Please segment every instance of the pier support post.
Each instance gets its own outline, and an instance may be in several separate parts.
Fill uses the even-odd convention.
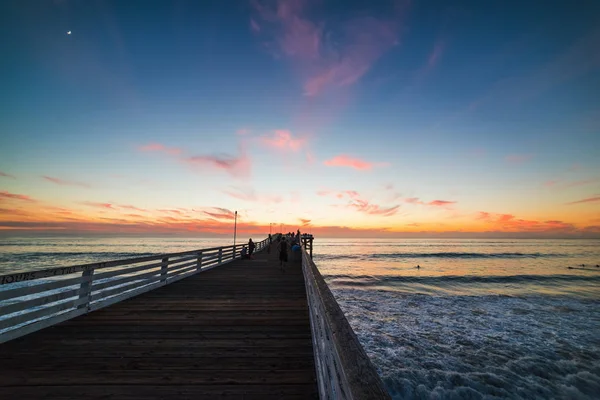
[[[168,257],[166,257],[162,259],[161,270],[161,282],[166,282],[167,280],[168,261]]]
[[[200,271],[202,267],[202,252],[199,252],[197,256],[197,271]]]
[[[77,309],[89,308],[92,283],[92,279],[94,268],[89,268],[84,270],[82,274],[82,280],[79,291],[79,299],[85,299],[85,301],[77,306]]]

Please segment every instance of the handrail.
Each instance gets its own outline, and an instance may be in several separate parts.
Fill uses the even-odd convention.
[[[241,257],[239,251],[245,244],[232,245],[150,256],[33,271],[21,271],[0,276],[0,343],[2,343],[109,305],[230,262]],[[261,251],[268,245],[268,238],[256,243],[256,252]],[[27,284],[22,283],[26,281],[34,281]]]
[[[350,399],[354,400],[373,399],[391,399],[384,386],[376,370],[348,322],[335,298],[305,248],[301,246],[302,256],[302,267],[306,288],[316,369],[320,399]]]

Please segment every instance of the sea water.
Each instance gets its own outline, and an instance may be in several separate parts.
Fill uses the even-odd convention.
[[[315,239],[315,262],[324,276],[363,346],[378,370],[393,399],[466,399],[524,398],[600,399],[600,267],[600,240],[425,240]]]
[[[572,240],[328,239],[316,237],[314,259],[393,398],[398,399],[454,399],[537,398],[600,399],[600,267],[600,240]],[[34,270],[233,244],[231,239],[102,237],[0,238],[0,274],[20,270]]]

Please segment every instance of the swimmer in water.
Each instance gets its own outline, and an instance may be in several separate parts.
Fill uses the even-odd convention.
[[[419,269],[420,269],[420,265],[417,265],[416,268]]]

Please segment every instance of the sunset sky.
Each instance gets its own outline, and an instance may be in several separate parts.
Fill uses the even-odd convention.
[[[280,229],[310,231],[321,236],[435,236],[600,237],[600,2],[484,1],[350,1],[346,0],[142,1],[1,1],[0,231],[9,232],[196,234],[201,235],[230,234],[237,209],[239,233],[265,234]]]

